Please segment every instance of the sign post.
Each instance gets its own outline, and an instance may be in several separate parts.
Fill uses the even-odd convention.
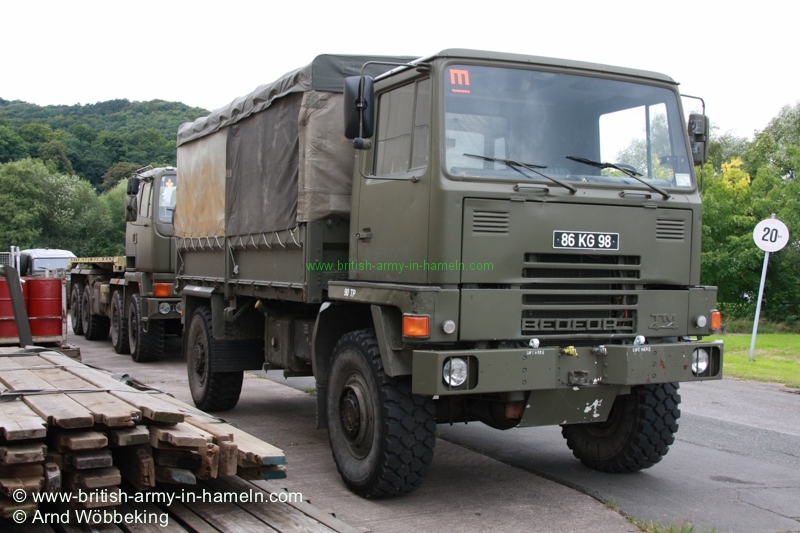
[[[759,248],[765,251],[762,273],[758,295],[757,304],[749,355],[750,362],[754,360],[754,351],[763,295],[769,257],[771,252],[776,252],[785,247],[789,239],[789,232],[787,226],[782,222],[776,219],[773,212],[772,218],[763,220],[757,224],[753,232],[753,237],[756,244]]]

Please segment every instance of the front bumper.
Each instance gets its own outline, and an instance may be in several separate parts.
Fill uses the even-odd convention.
[[[564,349],[556,347],[483,350],[455,350],[441,351],[417,350],[413,351],[412,393],[424,395],[449,395],[551,390],[562,388],[616,386],[627,386],[673,382],[722,379],[723,342],[717,341],[708,343],[694,342],[642,345],[609,345]],[[442,374],[444,364],[450,357],[461,357],[468,361],[468,378],[461,387],[451,387],[445,383]],[[710,354],[710,365],[704,374],[696,375],[692,372],[692,352],[698,348],[705,348]]]

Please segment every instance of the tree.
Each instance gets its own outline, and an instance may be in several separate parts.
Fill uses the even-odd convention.
[[[4,125],[0,125],[0,163],[14,161],[28,156],[29,147],[22,137],[9,127]]]
[[[131,176],[137,169],[141,168],[141,165],[127,162],[117,162],[110,167],[102,177],[102,189],[107,191],[114,188],[122,180]]]
[[[74,172],[71,162],[67,156],[67,151],[65,145],[60,140],[51,140],[40,145],[38,149],[38,156],[44,162],[53,166],[57,172],[71,174]]]

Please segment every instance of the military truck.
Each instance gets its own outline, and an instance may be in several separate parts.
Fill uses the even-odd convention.
[[[114,350],[121,354],[129,353],[134,361],[143,362],[155,360],[163,353],[166,335],[181,335],[181,299],[174,289],[174,282],[176,259],[172,219],[175,208],[177,184],[177,173],[175,167],[155,168],[146,167],[128,179],[126,206],[126,255],[117,257],[89,257],[73,259],[69,271],[70,315],[73,332],[90,340],[106,340],[110,332]]]
[[[694,166],[706,160],[707,121],[701,113],[684,120],[677,83],[663,74],[581,62],[468,50],[448,50],[417,60],[322,55],[309,64],[179,129],[177,158],[181,181],[175,223],[179,285],[184,303],[184,347],[194,403],[206,411],[230,410],[237,404],[245,369],[284,369],[284,376],[315,376],[318,428],[327,429],[334,459],[345,484],[359,496],[378,497],[407,493],[419,486],[432,463],[436,424],[479,421],[498,429],[559,424],[573,454],[589,467],[608,472],[630,472],[653,466],[666,454],[678,428],[678,382],[721,378],[723,343],[698,342],[720,326],[715,287],[700,286],[701,206]]]

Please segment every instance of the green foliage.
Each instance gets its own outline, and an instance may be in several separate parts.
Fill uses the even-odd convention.
[[[731,319],[754,316],[764,254],[754,243],[752,233],[756,223],[774,214],[789,227],[792,240],[786,248],[770,256],[761,317],[775,321],[793,323],[800,322],[800,263],[800,184],[797,180],[797,169],[800,162],[800,105],[784,108],[764,130],[755,134],[753,141],[743,145],[741,139],[730,136],[712,141],[712,160],[705,167],[706,180],[703,198],[703,228],[702,283],[719,287],[718,300],[721,311]],[[717,158],[731,157],[723,162]]]
[[[122,180],[129,177],[137,170],[141,167],[135,164],[126,162],[117,162],[119,163],[114,163],[102,177],[102,186],[103,190],[108,190],[114,188]]]
[[[110,188],[115,182],[104,183],[104,175],[117,163],[124,162],[139,168],[147,165],[160,166],[175,165],[177,130],[180,124],[207,114],[206,110],[187,106],[180,103],[156,100],[148,102],[130,102],[124,99],[85,105],[63,106],[39,106],[19,101],[0,101],[0,163],[38,156],[49,162],[60,172],[76,173],[96,187]]]
[[[62,174],[41,161],[29,158],[0,165],[0,249],[8,249],[12,244],[24,248],[60,248],[70,250],[78,256],[124,254],[124,188],[119,187],[99,197],[88,182],[74,175]]]
[[[761,333],[763,328],[759,327],[753,361],[749,359],[751,335],[725,335],[710,337],[709,340],[725,340],[725,349],[723,375],[748,380],[781,383],[788,387],[795,388],[800,388],[800,335],[794,334],[777,334]]]

